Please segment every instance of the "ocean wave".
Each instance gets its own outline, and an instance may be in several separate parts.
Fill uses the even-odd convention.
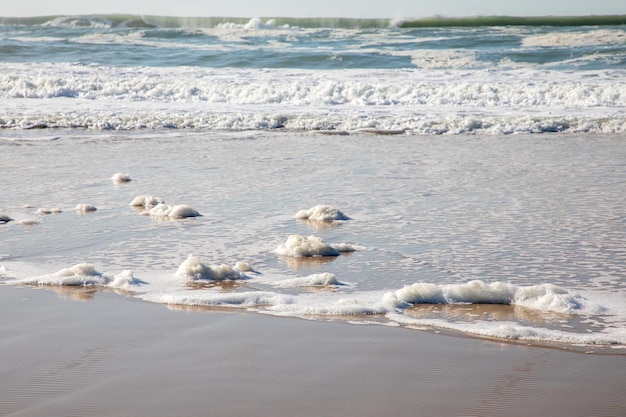
[[[580,71],[532,70],[363,70],[323,71],[276,69],[208,69],[193,67],[166,68],[140,67],[132,68],[91,65],[49,64],[0,64],[0,99],[4,109],[0,116],[0,129],[81,128],[98,130],[185,129],[212,130],[264,130],[313,131],[333,134],[402,133],[413,134],[505,134],[562,132],[625,133],[626,126],[626,72],[622,70]]]
[[[466,106],[482,108],[489,107],[626,107],[625,71],[581,71],[574,74],[555,71],[512,70],[492,71],[475,70],[439,71],[383,70],[371,71],[363,70],[318,72],[305,70],[226,70],[194,68],[135,68],[58,64],[32,66],[27,64],[0,64],[0,99],[31,98],[35,99],[72,98],[97,101],[110,100],[133,102],[176,102],[242,105],[323,106],[329,105],[384,106],[399,108],[406,106]]]
[[[77,28],[94,27],[125,27],[194,28],[198,29],[221,28],[227,29],[236,28],[252,29],[281,27],[355,29],[382,28],[393,26],[396,21],[392,19],[332,18],[266,17],[192,17],[144,15],[104,14],[102,15],[72,15],[25,17],[0,17],[0,25],[51,26]]]
[[[556,26],[560,27],[567,26],[596,26],[619,25],[626,24],[626,15],[584,15],[582,16],[484,16],[460,17],[437,17],[403,21],[398,23],[398,27],[411,28],[429,28],[452,27],[476,27],[499,26]]]
[[[394,27],[407,28],[481,27],[500,26],[601,26],[626,24],[626,15],[542,16],[485,16],[447,17],[439,16],[415,19],[398,19],[384,18],[376,19],[327,17],[321,18],[281,17],[264,16],[243,18],[229,17],[190,17],[143,15],[106,14],[96,15],[42,16],[22,18],[0,17],[0,25],[17,25],[34,26],[45,25],[75,27],[139,27],[184,28],[245,27],[249,28],[268,27],[329,28],[338,29],[360,29]]]

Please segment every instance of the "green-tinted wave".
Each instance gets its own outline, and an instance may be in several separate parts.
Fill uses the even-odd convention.
[[[439,17],[405,21],[398,24],[399,27],[415,28],[424,27],[475,27],[498,26],[591,26],[622,25],[626,24],[626,15],[592,15],[590,16],[547,16],[527,17],[505,16],[484,16],[453,18],[449,18]]]

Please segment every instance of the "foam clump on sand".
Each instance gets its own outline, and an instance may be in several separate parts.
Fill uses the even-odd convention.
[[[543,284],[525,287],[520,287],[512,284],[499,282],[488,283],[478,280],[475,280],[460,284],[448,284],[444,285],[429,283],[414,283],[394,292],[387,292],[383,298],[383,304],[391,308],[405,308],[419,304],[490,304],[517,305],[531,309],[561,313],[580,313],[584,312],[597,314],[600,307],[588,301],[578,294],[573,294],[563,288],[550,284]]]
[[[511,304],[533,309],[563,313],[571,313],[600,314],[604,308],[589,301],[579,294],[572,293],[566,289],[552,284],[542,284],[538,285],[525,287],[517,287]]]
[[[146,210],[141,214],[148,215],[157,217],[180,218],[197,217],[202,215],[198,211],[189,206],[184,204],[180,205],[170,206],[164,203],[161,203],[156,206]]]
[[[97,271],[92,263],[80,263],[67,268],[62,269],[54,273],[41,276],[18,280],[19,284],[60,286],[106,286],[118,288],[123,288],[142,284],[143,282],[134,278],[132,271],[126,270],[119,274],[113,276],[107,275]]]
[[[351,219],[339,210],[330,206],[326,205],[318,205],[306,210],[300,210],[295,216],[296,219],[306,220],[321,221],[327,222],[341,220],[349,220]]]
[[[115,184],[122,184],[127,183],[132,181],[131,177],[127,174],[123,173],[117,173],[112,176],[111,181]]]
[[[290,235],[285,243],[281,244],[275,249],[275,253],[281,256],[296,257],[307,257],[330,256],[339,256],[341,252],[349,252],[354,251],[354,248],[350,245],[344,243],[335,245],[331,245],[325,242],[320,238],[312,235],[307,237],[299,235]]]
[[[144,284],[144,282],[135,278],[134,273],[130,270],[124,270],[119,274],[112,277],[109,281],[107,285],[111,287],[123,289],[121,288],[129,288],[140,284]]]
[[[13,221],[13,219],[7,215],[2,213],[0,213],[0,224],[9,223],[7,222]]]
[[[204,265],[199,259],[193,255],[189,255],[187,259],[180,265],[176,272],[176,276],[187,281],[215,281],[238,280],[247,278],[247,277],[241,267],[251,270],[248,264],[238,262],[235,267],[231,267],[225,264],[217,265]]]
[[[235,264],[234,268],[243,272],[256,272],[251,265],[247,264],[249,263],[239,261]]]
[[[141,195],[134,198],[129,205],[133,207],[137,207],[150,208],[154,207],[160,204],[164,204],[165,202],[163,199],[156,197],[144,195]]]
[[[58,214],[62,212],[62,210],[58,208],[39,208],[36,212],[37,215],[41,215]]]
[[[347,243],[338,243],[334,244],[329,245],[336,250],[341,253],[346,253],[355,252],[356,248],[352,245]]]
[[[96,207],[90,204],[78,204],[75,208],[76,211],[84,213],[97,211],[96,210],[98,209]]]
[[[277,285],[281,287],[328,287],[346,285],[339,281],[334,274],[330,273],[320,273],[318,274],[314,274],[304,277],[282,280],[275,283]]]

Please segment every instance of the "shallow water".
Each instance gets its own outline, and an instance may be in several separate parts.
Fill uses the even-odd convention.
[[[98,279],[116,276],[129,269],[135,278],[116,288],[146,301],[187,306],[224,307],[324,320],[344,319],[415,327],[431,326],[483,336],[573,344],[607,344],[616,348],[626,344],[626,249],[626,210],[623,203],[626,151],[621,137],[614,135],[462,136],[367,135],[331,136],[310,133],[165,131],[99,132],[84,130],[43,130],[39,131],[4,131],[0,140],[0,153],[7,156],[0,167],[0,212],[15,220],[0,226],[0,272],[3,284],[57,283],[59,270],[83,263],[93,264]],[[246,263],[254,269],[242,280],[219,283],[200,281],[191,286],[175,274],[190,253],[207,265]],[[274,250],[292,234],[317,236],[330,244],[346,243],[356,251],[331,257],[296,258],[277,256]],[[171,205],[187,204],[201,213],[201,217],[173,219],[143,215],[128,204],[138,195],[158,196]],[[445,298],[423,301],[452,304],[441,312],[424,310],[417,301],[413,308],[389,302],[389,296],[412,284],[445,294]],[[294,219],[297,212],[324,203],[343,211],[351,220],[319,223]],[[458,314],[463,305],[485,303],[507,304],[500,309]],[[332,285],[310,286],[310,275],[332,273],[337,281]],[[114,185],[110,177],[119,172],[129,173],[132,182]],[[85,213],[74,211],[80,203],[93,204],[98,210]],[[38,208],[60,208],[62,213],[37,215]],[[89,284],[88,275],[72,276]]]

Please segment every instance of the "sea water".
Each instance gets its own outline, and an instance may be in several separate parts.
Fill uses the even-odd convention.
[[[173,308],[231,308],[273,315],[456,331],[473,335],[568,346],[599,345],[618,349],[626,345],[626,146],[626,28],[613,21],[566,22],[564,26],[534,22],[447,26],[372,20],[191,19],[123,16],[5,19],[0,28],[0,284],[44,286],[81,299],[96,290],[109,290]]]

